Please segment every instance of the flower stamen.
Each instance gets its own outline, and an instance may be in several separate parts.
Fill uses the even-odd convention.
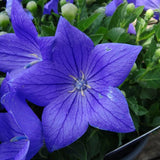
[[[74,88],[74,89],[70,91],[67,91],[71,93],[72,93],[76,91],[76,90],[81,92],[81,95],[84,96],[85,96],[84,91],[85,90],[88,88],[91,89],[91,86],[88,85],[86,80],[85,77],[84,73],[81,71],[80,71],[82,75],[82,77],[81,78],[77,78],[71,75],[69,75],[74,81],[75,79]]]

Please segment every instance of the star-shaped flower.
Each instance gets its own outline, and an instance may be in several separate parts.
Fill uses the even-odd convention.
[[[15,35],[14,33],[10,33],[3,35],[0,36],[0,71],[5,72],[9,72],[15,69],[23,68],[27,68],[38,62],[43,61],[41,60],[49,58],[49,55],[48,55],[53,38],[54,37],[38,37],[38,34],[34,25],[31,20],[28,16],[23,9],[21,5],[17,0],[13,0],[12,6],[11,19],[13,28],[15,32]]]
[[[39,150],[43,144],[42,131],[42,126],[40,121],[30,108],[26,103],[24,97],[16,93],[8,93],[2,97],[2,102],[8,112],[9,113],[0,113],[0,143],[1,141],[0,148],[0,159],[3,160],[9,159],[24,160],[30,160]]]
[[[43,14],[51,14],[51,10],[53,10],[57,15],[58,13],[58,6],[59,0],[51,0],[45,4]],[[65,0],[68,2],[73,3],[73,0]]]
[[[123,82],[128,75],[142,47],[125,44],[111,43],[100,44],[94,47],[94,45],[90,38],[76,28],[70,25],[68,21],[61,17],[58,24],[53,49],[53,60],[40,62],[34,65],[34,66],[23,72],[9,82],[9,84],[27,97],[31,101],[39,105],[47,105],[44,109],[42,119],[45,141],[49,151],[57,150],[70,144],[83,135],[86,131],[89,125],[100,129],[118,132],[130,132],[135,130],[133,122],[130,116],[128,106],[125,98],[121,92],[117,87]]]

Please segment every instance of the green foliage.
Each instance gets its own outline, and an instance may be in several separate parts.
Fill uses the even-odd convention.
[[[87,18],[80,21],[79,22],[77,25],[77,28],[82,31],[84,31],[88,28],[90,27],[90,26],[95,20],[99,15],[99,13],[96,13]]]

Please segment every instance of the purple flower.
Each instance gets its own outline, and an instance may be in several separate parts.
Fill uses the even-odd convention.
[[[106,16],[112,16],[116,10],[118,6],[122,3],[123,3],[123,0],[114,0],[110,2],[106,7],[106,12],[105,10]],[[128,29],[128,33],[135,34],[136,34],[135,28],[134,28],[133,24],[130,24]],[[132,3],[135,1],[133,0],[128,0],[128,3]]]
[[[43,144],[42,133],[42,128],[40,120],[37,117],[26,103],[24,97],[16,93],[10,92],[12,93],[8,93],[2,97],[2,102],[8,112],[9,113],[0,113],[0,142],[1,140],[0,149],[0,159],[3,160],[9,159],[24,160],[30,160],[39,150]]]
[[[0,71],[5,72],[9,72],[15,69],[22,68],[27,68],[38,62],[42,61],[44,59],[48,59],[49,57],[48,53],[49,53],[51,42],[52,44],[53,37],[38,37],[38,34],[34,25],[31,20],[28,16],[23,9],[21,5],[17,0],[13,0],[12,6],[11,19],[13,28],[15,32],[15,34],[11,33],[0,36]]]
[[[57,150],[70,144],[75,141],[85,133],[89,125],[100,129],[118,132],[130,132],[135,130],[134,125],[130,116],[128,106],[125,98],[121,92],[117,87],[123,82],[128,75],[142,47],[125,44],[115,43],[110,43],[100,44],[95,47],[90,38],[76,28],[70,25],[68,21],[61,17],[58,24],[54,42],[53,55],[53,61],[43,61],[36,64],[26,71],[22,72],[16,77],[9,82],[9,84],[27,97],[31,101],[39,105],[47,105],[44,109],[42,120],[45,141],[49,151]]]
[[[146,10],[150,9],[155,10],[160,10],[160,0],[145,0],[141,1],[143,0],[139,1],[141,0],[136,0],[135,4],[137,7],[140,6],[144,6],[145,11]],[[160,12],[155,12],[155,14],[154,14],[156,19],[158,20],[160,15]]]
[[[50,14],[51,12],[52,9],[57,15],[58,13],[58,6],[59,0],[50,0],[49,2],[45,4],[43,14]],[[65,0],[68,2],[73,3],[73,0]]]

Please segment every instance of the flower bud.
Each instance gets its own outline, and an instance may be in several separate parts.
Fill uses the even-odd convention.
[[[60,0],[60,4],[61,8],[65,3],[66,5],[66,0]]]
[[[134,11],[135,7],[136,6],[132,3],[129,3],[126,8],[127,12],[128,13],[132,13]]]
[[[132,72],[136,71],[137,67],[137,66],[135,62],[131,70],[131,72]]]
[[[10,21],[8,15],[4,14],[5,13],[0,13],[0,27],[5,28],[7,27]]]
[[[155,56],[158,58],[160,58],[160,48],[158,48],[155,52]]]
[[[35,13],[37,10],[37,3],[34,1],[29,1],[26,6],[26,7],[31,13]]]
[[[0,36],[6,34],[7,34],[7,32],[1,31],[0,34]]]
[[[71,21],[75,19],[78,9],[75,5],[71,3],[68,3],[66,4],[61,7],[62,15],[64,17],[69,21],[71,22]]]
[[[157,61],[158,60],[159,62],[160,58],[160,48],[158,48],[155,52],[155,53],[152,58],[153,61]]]
[[[105,7],[99,7],[99,8],[95,10],[95,13],[105,13]]]
[[[146,11],[145,18],[147,20],[149,20],[152,16],[153,18],[154,12],[152,9],[149,9]]]
[[[89,5],[96,1],[97,0],[86,0],[86,4]]]
[[[121,91],[124,96],[125,98],[126,96],[126,94],[124,90],[121,90]]]

